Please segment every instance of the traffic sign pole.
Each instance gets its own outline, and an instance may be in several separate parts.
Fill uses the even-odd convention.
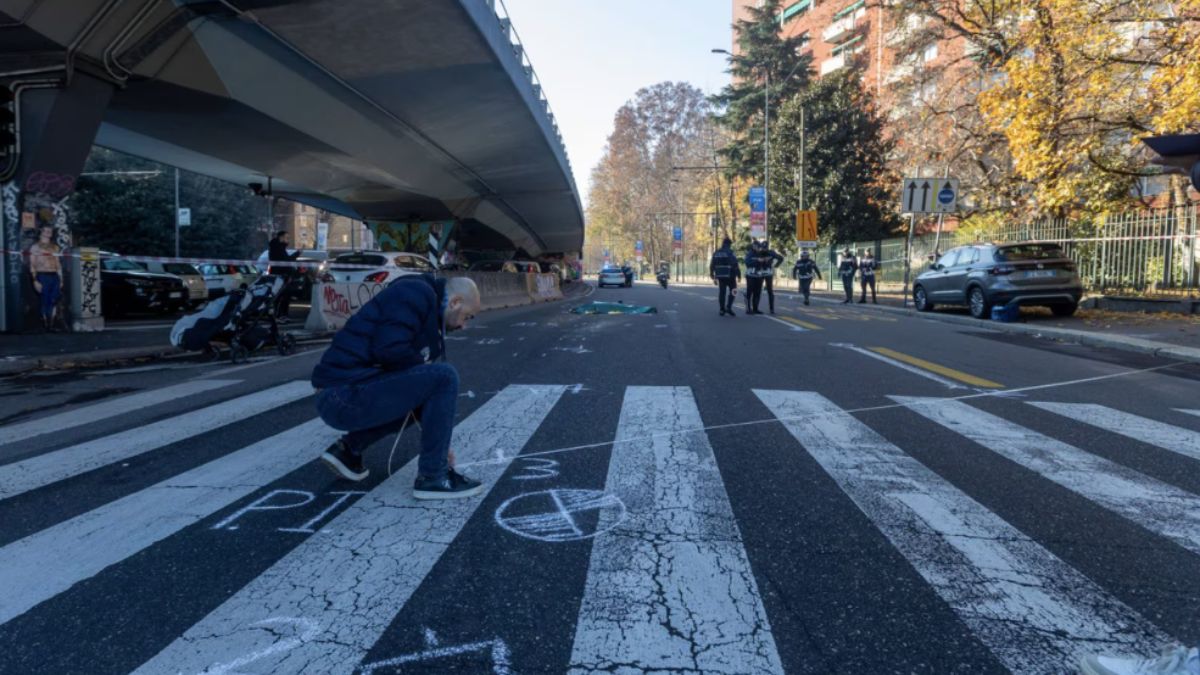
[[[912,245],[915,226],[915,214],[909,213],[909,228],[906,247],[904,280],[903,291],[903,307],[908,308],[909,287],[910,283],[912,255]]]

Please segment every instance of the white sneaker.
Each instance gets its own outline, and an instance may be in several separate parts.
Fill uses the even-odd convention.
[[[1089,655],[1080,660],[1080,672],[1086,675],[1200,675],[1200,649],[1196,648],[1175,647],[1158,658],[1147,659],[1135,657],[1120,657]]]

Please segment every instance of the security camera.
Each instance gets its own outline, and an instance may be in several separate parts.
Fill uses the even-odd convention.
[[[264,185],[258,182],[253,182],[248,184],[248,186],[256,196],[261,196],[263,191]]]

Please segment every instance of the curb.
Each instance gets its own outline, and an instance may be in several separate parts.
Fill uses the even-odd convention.
[[[1102,334],[1085,331],[1045,326],[1031,326],[1026,324],[985,321],[970,317],[932,312],[919,313],[914,310],[880,305],[863,305],[859,308],[905,315],[918,319],[956,324],[1008,333],[1030,335],[1037,338],[1051,338],[1086,346],[1101,347],[1173,359],[1193,363],[1200,363],[1200,348],[1186,347],[1126,336]],[[824,298],[813,294],[812,300],[828,304],[841,304],[840,301]]]

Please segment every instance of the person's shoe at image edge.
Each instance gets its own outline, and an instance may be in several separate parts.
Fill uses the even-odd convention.
[[[344,479],[358,482],[368,478],[369,471],[365,468],[362,455],[356,455],[350,452],[342,440],[338,440],[323,453],[320,458],[335,474]]]
[[[1087,655],[1080,660],[1080,672],[1084,675],[1200,675],[1200,649],[1179,646],[1165,652],[1162,656],[1156,658],[1124,657],[1101,655]]]
[[[414,483],[413,492],[413,498],[421,500],[450,499],[466,498],[476,496],[482,491],[483,484],[479,481],[468,478],[456,472],[453,468],[448,468],[445,476],[438,478],[433,478],[418,476]]]

